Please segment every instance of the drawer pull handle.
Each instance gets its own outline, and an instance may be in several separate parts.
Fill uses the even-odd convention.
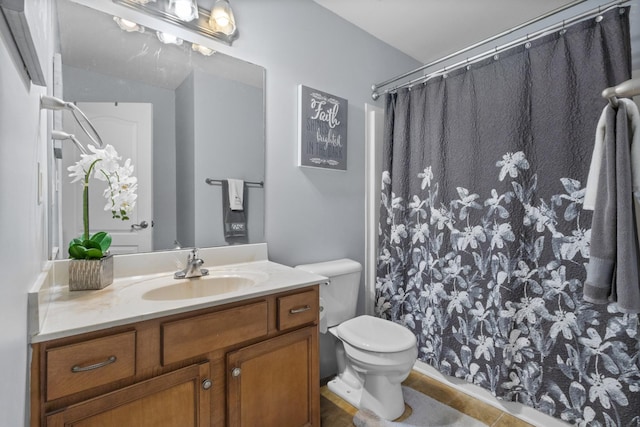
[[[111,364],[116,362],[117,359],[116,356],[110,356],[107,360],[94,364],[82,367],[83,366],[76,365],[71,368],[71,372],[76,373],[84,372],[94,370]]]
[[[307,311],[311,309],[311,306],[307,305],[298,308],[290,309],[290,314],[296,314],[301,313]]]

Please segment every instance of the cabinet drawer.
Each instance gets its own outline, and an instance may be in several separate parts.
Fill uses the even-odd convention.
[[[210,363],[207,362],[190,366],[145,380],[81,402],[67,406],[58,411],[52,411],[46,415],[46,426],[51,427],[74,426],[79,427],[98,426],[173,427],[210,426],[211,409],[210,405],[211,393],[201,385],[210,375]]]
[[[162,364],[166,365],[259,337],[267,335],[268,329],[267,315],[268,311],[266,301],[260,301],[255,303],[181,320],[169,322],[162,325]]]
[[[278,329],[283,330],[309,323],[317,321],[319,313],[319,297],[316,289],[312,289],[304,292],[278,298],[277,304],[278,308]]]
[[[52,400],[68,395],[135,375],[135,351],[136,335],[135,331],[122,333],[50,349],[46,353],[46,390],[47,400]]]

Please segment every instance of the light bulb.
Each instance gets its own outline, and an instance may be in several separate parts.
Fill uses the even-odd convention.
[[[162,43],[169,44],[181,45],[183,42],[183,40],[174,35],[167,33],[161,32],[157,32],[157,36],[158,38]]]
[[[233,12],[228,1],[226,0],[217,0],[213,8],[212,7],[209,23],[210,27],[215,31],[221,32],[225,34],[230,35],[234,33],[236,29],[235,19],[233,15]]]
[[[188,22],[194,19],[198,18],[198,11],[196,2],[193,0],[172,0],[169,6],[169,10],[174,14],[180,19],[184,21]]]
[[[114,16],[113,19],[122,30],[128,32],[144,32],[144,27],[141,26],[133,22],[126,19]]]
[[[205,56],[210,56],[214,54],[215,52],[214,50],[202,45],[194,43],[192,43],[192,50],[200,53],[201,54]]]
[[[178,2],[176,2],[175,8],[175,12],[176,16],[177,16],[183,20],[189,19],[191,15],[191,8],[188,2],[182,1]]]
[[[122,27],[128,30],[135,30],[137,26],[138,25],[133,22],[122,18],[121,17],[120,22],[122,25]]]
[[[218,25],[223,26],[223,27],[228,25],[230,21],[228,15],[224,14],[220,14],[219,16],[214,17],[215,20]]]

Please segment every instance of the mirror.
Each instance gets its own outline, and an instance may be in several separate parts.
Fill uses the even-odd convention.
[[[57,0],[61,61],[60,71],[62,88],[55,95],[77,104],[91,119],[105,143],[113,145],[124,158],[132,158],[138,180],[137,205],[129,221],[113,220],[109,211],[104,213],[103,184],[92,178],[90,185],[90,229],[110,232],[114,237],[113,254],[196,246],[201,247],[264,242],[264,167],[265,137],[264,86],[265,70],[261,67],[216,52],[209,56],[199,52],[186,40],[179,46],[160,42],[155,30],[147,27],[143,32],[121,30],[113,16],[69,0]],[[55,141],[63,156],[56,163],[60,191],[58,215],[54,215],[50,229],[58,228],[60,255],[66,259],[68,242],[82,231],[81,183],[71,184],[66,168],[79,159],[79,151],[70,143]],[[229,178],[245,180],[243,217],[231,220],[223,200],[222,181]],[[54,117],[54,128],[73,133],[85,144],[82,133],[64,113],[60,124]],[[246,235],[235,236],[224,226],[245,219]],[[158,29],[166,24],[158,21]]]

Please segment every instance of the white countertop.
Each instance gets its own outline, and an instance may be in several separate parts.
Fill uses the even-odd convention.
[[[173,278],[174,271],[116,278],[112,284],[101,290],[87,291],[69,291],[66,285],[53,285],[48,291],[48,305],[38,331],[30,341],[34,343],[112,327],[234,302],[326,282],[327,278],[266,260],[260,260],[233,264],[203,267],[209,268],[211,275],[226,273],[240,273],[253,274],[261,278],[255,285],[216,295],[192,298],[163,300],[149,298],[149,291],[179,282]]]

